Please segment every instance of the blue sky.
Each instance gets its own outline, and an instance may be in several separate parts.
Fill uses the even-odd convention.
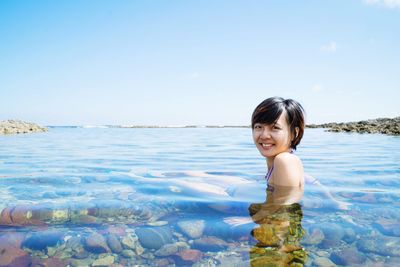
[[[350,121],[382,117],[400,116],[400,0],[332,0],[286,1],[221,0],[175,1],[158,0],[126,1],[73,0],[55,1],[23,1],[1,0],[0,8],[0,120],[15,118],[47,125],[99,125],[103,124],[168,125],[194,124],[199,125],[248,125],[252,111],[259,102],[271,96],[281,96],[298,100],[306,108],[308,124],[336,121]]]

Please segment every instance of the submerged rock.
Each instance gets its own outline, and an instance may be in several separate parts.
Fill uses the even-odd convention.
[[[210,236],[206,236],[208,237],[203,237],[199,239],[194,240],[193,245],[194,248],[204,251],[219,251],[224,249],[228,247],[228,243],[223,240],[216,237]]]
[[[161,256],[163,257],[172,255],[178,252],[179,248],[180,247],[176,245],[176,243],[172,244],[167,244],[163,246],[154,253],[157,256]]]
[[[34,123],[25,122],[20,120],[7,120],[5,121],[0,121],[0,134],[14,134],[25,133],[42,132],[46,132],[48,129],[46,127],[42,127]]]
[[[43,250],[47,248],[47,247],[51,247],[56,245],[63,240],[64,233],[59,231],[53,230],[51,230],[51,231],[35,233],[28,237],[26,239],[23,243],[22,246],[34,250]]]
[[[160,227],[144,227],[136,229],[135,232],[139,238],[141,245],[145,248],[153,249],[157,249],[161,248],[164,244],[172,243],[172,232],[170,228],[166,226],[162,226]]]
[[[320,257],[316,257],[318,258],[314,259],[313,264],[317,267],[335,267],[338,266],[329,259],[330,258]]]
[[[202,236],[205,226],[205,221],[203,220],[189,220],[185,221],[181,221],[177,223],[177,224],[183,233],[184,233],[189,237],[194,239]]]
[[[203,254],[201,251],[193,249],[186,249],[188,250],[184,250],[177,253],[178,258],[178,262],[182,263],[183,264],[191,264],[197,262],[201,259]]]
[[[319,246],[323,248],[331,248],[340,245],[345,234],[344,229],[337,224],[333,223],[326,223],[319,226],[319,228],[323,233],[325,238],[324,239]]]
[[[312,229],[309,234],[305,236],[302,240],[302,243],[308,245],[317,245],[321,243],[324,239],[325,238],[324,234],[320,229],[316,228],[314,229]]]
[[[376,223],[375,225],[378,230],[383,234],[393,236],[400,237],[400,221],[399,223],[398,218],[396,219],[391,219],[379,218]]]
[[[114,263],[115,258],[113,257],[115,256],[109,255],[107,256],[106,256],[102,258],[100,258],[94,261],[92,264],[93,267],[108,266],[109,266]]]
[[[19,248],[13,246],[9,244],[0,243],[0,267],[7,267],[11,266],[26,267],[31,265],[31,260],[32,262],[31,256],[25,251]]]
[[[361,240],[357,241],[356,245],[359,250],[365,252],[375,253],[384,256],[389,256],[400,257],[400,238],[396,237],[376,236],[372,236],[369,238],[365,238]]]
[[[21,247],[26,235],[25,233],[15,232],[8,232],[6,233],[1,235],[0,238],[0,245],[7,246],[12,246],[18,248],[20,248]]]
[[[333,262],[340,265],[349,266],[360,265],[365,262],[366,258],[366,256],[358,251],[355,247],[349,247],[351,248],[346,248],[341,250],[337,252],[332,253],[331,258]]]
[[[97,233],[92,233],[87,237],[85,241],[86,249],[94,253],[101,253],[110,252],[110,249],[107,245],[105,240],[103,236]]]
[[[107,237],[107,241],[108,245],[112,252],[116,253],[120,253],[123,249],[121,243],[118,238],[115,234],[109,234]]]

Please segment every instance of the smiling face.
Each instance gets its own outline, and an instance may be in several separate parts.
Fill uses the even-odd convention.
[[[283,152],[290,152],[291,150],[290,146],[291,140],[290,128],[287,122],[286,117],[286,112],[282,112],[282,113],[276,122],[271,124],[259,123],[255,123],[252,131],[253,137],[254,142],[261,155],[269,159],[273,159],[277,155]]]

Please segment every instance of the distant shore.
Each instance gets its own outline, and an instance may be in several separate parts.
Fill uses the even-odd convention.
[[[305,126],[308,128],[328,128],[328,131],[333,132],[343,132],[366,133],[377,133],[391,135],[400,135],[400,117],[396,117],[394,118],[381,118],[354,122],[338,123],[310,124]],[[84,126],[47,126],[50,128],[121,128],[250,128],[250,125],[170,125],[166,126],[158,125],[86,125]],[[0,134],[16,134],[21,133],[44,132],[49,128],[40,126],[38,124],[26,122],[19,120],[7,120],[5,121],[0,121]]]
[[[360,121],[356,122],[338,123],[313,124],[307,125],[308,128],[328,128],[328,131],[333,132],[344,132],[367,133],[377,133],[391,135],[400,135],[400,117],[393,118],[382,118],[367,120]]]
[[[6,135],[11,134],[29,133],[38,132],[46,132],[48,129],[45,127],[39,126],[38,124],[26,122],[19,120],[7,120],[3,121],[0,121],[0,134]]]

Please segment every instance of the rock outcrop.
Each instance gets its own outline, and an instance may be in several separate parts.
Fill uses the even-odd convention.
[[[307,125],[308,128],[329,128],[328,131],[333,132],[346,132],[369,133],[378,133],[392,135],[400,135],[400,117],[393,118],[381,118],[369,120],[355,122],[341,123],[334,123],[318,124],[320,125],[315,124]]]
[[[38,125],[33,123],[26,122],[19,120],[6,120],[4,121],[0,121],[0,134],[13,134],[26,133],[39,132],[43,132],[47,131],[47,128]]]

